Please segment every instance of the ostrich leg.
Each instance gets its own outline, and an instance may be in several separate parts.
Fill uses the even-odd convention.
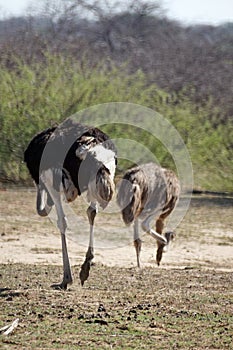
[[[163,255],[164,248],[166,244],[162,243],[164,242],[157,241],[158,249],[157,247],[156,260],[159,267],[160,263],[160,262],[162,258],[162,253]],[[156,231],[162,235],[163,228],[164,226],[164,222],[162,218],[160,217],[156,222]]]
[[[140,267],[140,255],[142,243],[142,241],[139,236],[139,230],[138,223],[138,219],[135,219],[134,224],[134,244],[136,252],[137,260],[137,265],[139,269]]]
[[[88,208],[87,210],[87,214],[90,226],[89,246],[87,251],[85,260],[81,267],[81,270],[79,275],[82,287],[84,283],[88,278],[91,265],[91,261],[93,260],[94,256],[94,220],[97,213],[97,204],[92,202]]]
[[[148,233],[159,242],[162,244],[166,245],[167,243],[167,239],[160,233],[154,230],[150,227],[150,223],[153,218],[154,218],[154,214],[149,216],[142,222],[142,226],[141,224],[143,230]]]
[[[167,242],[165,245],[163,242],[157,241],[158,248],[157,251],[156,255],[156,259],[158,266],[160,265],[160,261],[162,260],[163,253],[166,252],[166,248],[167,248],[169,243],[175,236],[175,232],[173,232],[169,231],[171,232],[166,232],[165,235]],[[164,226],[164,221],[169,214],[171,213],[174,208],[175,204],[175,201],[171,200],[168,205],[169,205],[168,209],[162,214],[160,216],[156,221],[155,228],[156,226],[156,231],[160,233],[162,235],[163,230]]]
[[[52,200],[55,205],[56,210],[58,219],[57,224],[61,234],[62,249],[63,267],[63,279],[61,283],[57,284],[53,284],[51,287],[55,289],[60,289],[67,290],[67,285],[72,283],[72,277],[66,242],[66,234],[67,224],[65,214],[62,207],[61,198],[60,193],[53,186],[53,173],[51,169],[47,169],[49,170],[44,171],[41,176],[44,183],[50,195]]]
[[[173,240],[175,236],[175,232],[169,231],[170,232],[165,232],[165,237],[167,241],[167,244],[162,243],[158,241],[157,242],[157,247],[158,245],[156,256],[156,260],[159,267],[162,257],[163,253],[167,251],[167,248],[171,240]],[[161,233],[162,235],[162,232],[164,225],[163,219],[161,219],[159,218],[156,222],[156,231]]]
[[[41,185],[37,185],[37,212],[40,216],[44,216],[43,217],[48,215],[52,208],[53,203],[52,203],[50,198],[47,196],[49,196],[48,192],[46,195],[46,191],[44,187],[43,189]]]

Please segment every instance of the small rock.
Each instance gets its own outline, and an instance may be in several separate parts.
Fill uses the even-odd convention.
[[[108,325],[108,322],[105,320],[101,319],[97,319],[93,321],[95,322],[93,323],[97,323],[101,325]]]
[[[98,308],[98,312],[106,312],[106,310],[103,304],[100,304]]]

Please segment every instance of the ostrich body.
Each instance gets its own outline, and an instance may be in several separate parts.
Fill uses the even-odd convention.
[[[94,221],[99,205],[104,209],[112,198],[115,187],[113,182],[116,164],[116,150],[114,145],[107,135],[97,128],[85,126],[69,119],[59,126],[46,129],[38,134],[32,139],[24,153],[24,160],[35,183],[37,188],[37,211],[40,216],[47,216],[51,210],[53,205],[55,206],[58,220],[57,225],[61,233],[63,266],[63,279],[61,283],[53,285],[54,288],[66,289],[68,284],[72,283],[72,277],[66,242],[66,238],[67,220],[62,206],[61,193],[63,192],[68,202],[74,201],[76,197],[87,191],[87,198],[90,204],[87,210],[87,214],[90,226],[90,231],[89,246],[87,251],[85,260],[81,268],[80,275],[79,274],[82,286],[89,276],[89,272],[94,253],[93,243],[94,239]]]
[[[162,233],[165,219],[173,210],[179,197],[180,189],[179,181],[174,173],[170,170],[160,167],[154,163],[149,163],[137,166],[130,169],[125,173],[118,190],[117,201],[121,209],[123,220],[127,226],[133,223],[134,227],[134,244],[136,251],[138,268],[140,265],[140,254],[142,242],[139,236],[139,219],[141,223],[142,230],[148,233],[157,240],[157,252],[156,256],[157,264],[159,265],[164,251],[170,240],[174,238],[174,232],[166,232],[164,236]],[[155,231],[152,227],[153,219],[155,222]]]

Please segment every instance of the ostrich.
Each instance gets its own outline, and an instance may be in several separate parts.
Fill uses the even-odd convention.
[[[116,163],[116,149],[113,143],[106,134],[97,128],[86,126],[68,119],[63,124],[45,130],[39,133],[32,139],[24,153],[24,160],[33,179],[37,188],[37,211],[40,216],[47,216],[54,205],[55,206],[58,220],[57,225],[61,234],[63,266],[63,279],[61,283],[52,285],[53,288],[60,289],[67,289],[67,285],[72,283],[72,277],[66,242],[66,238],[67,220],[62,206],[61,191],[68,202],[74,201],[77,197],[87,190],[87,198],[90,204],[87,210],[87,214],[90,226],[89,244],[84,263],[82,264],[79,276],[82,286],[88,278],[92,259],[94,258],[94,250],[93,246],[94,236],[94,221],[99,205],[104,209],[112,198],[115,189],[114,178]]]
[[[141,226],[143,230],[148,233],[157,240],[157,247],[156,261],[159,266],[164,251],[170,240],[174,238],[174,232],[166,232],[164,236],[162,234],[165,219],[173,210],[179,197],[180,189],[179,181],[174,173],[170,170],[160,167],[154,163],[148,163],[142,165],[136,166],[126,171],[120,184],[117,196],[117,202],[121,209],[122,217],[126,225],[133,223],[134,227],[134,245],[136,250],[137,262],[137,266],[140,267],[140,254],[142,242],[139,236],[139,227],[138,220],[142,221]],[[151,221],[155,219],[155,230],[151,228]]]

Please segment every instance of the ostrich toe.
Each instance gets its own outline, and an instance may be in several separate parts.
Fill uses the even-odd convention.
[[[67,286],[68,284],[64,282],[63,282],[56,284],[52,284],[51,287],[52,289],[57,290],[67,290]]]
[[[68,271],[64,271],[64,274],[62,282],[57,284],[52,284],[51,287],[52,288],[56,290],[67,290],[67,288],[68,284],[72,284],[73,280],[72,277],[71,272],[69,269]]]

